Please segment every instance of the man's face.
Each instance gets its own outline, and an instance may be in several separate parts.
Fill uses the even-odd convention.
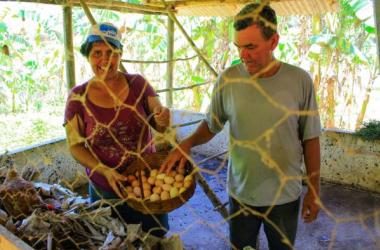
[[[252,25],[240,31],[235,31],[235,39],[234,43],[239,51],[239,55],[246,68],[250,75],[254,75],[258,73],[262,75],[259,73],[273,61],[272,52],[277,46],[279,37],[276,32],[271,38],[267,40],[263,35],[258,25]]]

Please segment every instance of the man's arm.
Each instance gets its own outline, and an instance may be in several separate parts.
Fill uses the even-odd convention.
[[[203,144],[207,142],[213,138],[215,134],[211,132],[206,121],[204,119],[192,135],[186,138],[172,151],[171,151],[169,155],[161,166],[160,171],[164,171],[169,172],[174,166],[179,161],[179,168],[184,167],[186,162],[190,157],[191,148],[195,146]]]
[[[308,223],[313,221],[317,218],[320,207],[318,203],[320,190],[320,146],[319,137],[311,139],[305,140],[302,145],[303,145],[304,158],[306,169],[308,181],[308,190],[305,196],[303,201],[302,212],[302,216],[305,222]]]

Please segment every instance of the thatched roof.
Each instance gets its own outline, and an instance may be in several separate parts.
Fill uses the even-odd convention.
[[[125,0],[118,1],[106,0],[84,0],[89,7],[102,8],[116,10],[123,12],[127,12],[131,11],[136,12],[156,14],[162,13],[166,13],[170,10],[174,10],[175,15],[190,16],[233,16],[246,4],[255,1],[249,0],[164,0],[143,0],[143,4],[132,4]],[[276,11],[278,16],[299,15],[307,15],[331,12],[336,12],[338,9],[338,0],[270,0],[270,4]],[[69,5],[80,6],[80,0],[6,0],[9,1],[26,2],[65,5]]]
[[[255,1],[249,0],[166,0],[165,2],[168,6],[172,6],[177,11],[176,15],[193,16],[233,16],[246,4]],[[308,15],[321,13],[334,12],[338,11],[338,5],[337,0],[271,0],[270,4],[279,16],[296,15]],[[145,0],[144,3],[149,6],[165,7],[162,0]]]

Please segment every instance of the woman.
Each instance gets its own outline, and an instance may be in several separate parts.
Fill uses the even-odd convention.
[[[92,26],[87,38],[81,47],[81,52],[88,60],[95,76],[83,84],[73,88],[68,98],[65,113],[65,124],[68,143],[71,154],[81,164],[86,167],[86,172],[90,179],[89,192],[91,200],[123,198],[122,183],[128,179],[121,174],[130,163],[136,159],[136,155],[143,153],[151,153],[155,151],[150,130],[149,124],[153,125],[157,131],[163,132],[169,124],[170,118],[170,113],[168,109],[162,106],[153,88],[142,76],[123,73],[118,70],[122,53],[121,36],[117,28],[109,23],[103,23]],[[142,223],[143,230],[157,236],[163,236],[168,228],[168,219],[167,214],[154,216],[142,214],[123,204],[116,206],[117,210],[127,223],[137,224]]]

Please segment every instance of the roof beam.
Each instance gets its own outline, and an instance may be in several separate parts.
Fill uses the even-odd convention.
[[[108,9],[123,12],[131,12],[145,14],[157,14],[155,15],[166,14],[173,10],[168,10],[163,7],[134,4],[116,1],[92,0],[87,0],[86,3],[90,8],[95,8]],[[39,3],[42,4],[61,5],[65,6],[66,5],[80,7],[80,0],[0,0],[0,1],[13,2]]]

